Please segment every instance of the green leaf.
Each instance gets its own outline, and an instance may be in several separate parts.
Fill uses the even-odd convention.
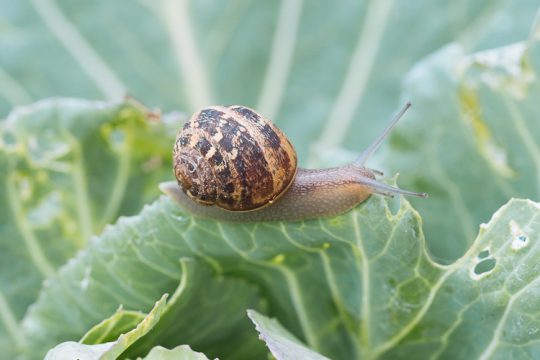
[[[278,360],[298,359],[313,360],[323,360],[327,358],[315,352],[308,348],[285,328],[275,319],[270,319],[260,314],[253,310],[248,310],[248,315],[256,326],[257,330],[260,334],[260,338],[264,341],[274,356]]]
[[[265,353],[263,346],[254,338],[249,321],[244,316],[245,309],[251,306],[260,309],[265,309],[265,302],[260,299],[257,289],[243,280],[216,275],[210,266],[204,262],[198,262],[190,258],[181,258],[180,283],[168,302],[162,317],[150,333],[139,341],[124,354],[131,358],[145,353],[157,344],[170,348],[180,344],[188,344],[196,348],[205,348],[205,352],[215,357],[236,358],[249,354],[253,357],[260,356]]]
[[[537,358],[540,353],[538,345],[540,322],[537,312],[540,275],[537,259],[540,255],[540,204],[526,200],[512,200],[493,215],[489,223],[481,226],[479,235],[465,255],[451,265],[439,267],[442,271],[436,281],[430,287],[427,302],[418,308],[412,303],[398,301],[395,305],[412,312],[414,316],[408,324],[377,349],[386,358],[406,358],[415,357],[419,354],[428,354],[436,358],[475,358],[484,359]],[[402,291],[416,292],[413,286],[403,286]]]
[[[153,349],[148,356],[154,358],[167,355],[172,356],[183,353],[189,354],[189,347],[176,350],[154,349],[155,344],[174,347],[178,341],[185,341],[199,347],[201,343],[215,342],[219,347],[208,351],[233,358],[240,354],[264,354],[264,349],[251,335],[251,327],[243,315],[244,309],[250,306],[260,307],[256,290],[242,281],[215,277],[209,265],[199,264],[192,259],[183,258],[181,262],[181,279],[176,291],[166,303],[167,295],[163,296],[148,314],[119,309],[110,317],[102,321],[87,332],[78,344],[72,341],[63,343],[48,352],[48,359],[62,358],[71,359],[89,353],[100,353],[100,359],[115,359],[119,356],[131,358],[135,356],[147,353],[149,349]],[[52,329],[62,334],[67,334],[71,330],[61,329]],[[222,307],[224,298],[229,300],[226,307]],[[191,352],[193,356],[200,357],[204,355]]]
[[[70,99],[52,99],[14,110],[0,126],[0,250],[0,349],[23,348],[28,345],[19,335],[19,322],[30,304],[36,299],[42,280],[53,273],[87,243],[91,236],[98,233],[120,215],[135,214],[158,194],[156,183],[170,177],[170,145],[174,137],[162,122],[149,119],[146,110],[131,103],[109,104]]]
[[[188,345],[182,345],[170,350],[162,347],[158,346],[152,349],[149,353],[143,360],[209,360],[203,353],[193,351]]]
[[[121,335],[133,329],[145,318],[146,314],[140,311],[133,311],[125,310],[120,307],[112,316],[102,321],[93,327],[84,335],[80,341],[81,344],[86,344],[90,345],[95,344],[100,344],[114,341]]]
[[[535,346],[538,335],[532,330],[540,326],[536,313],[535,296],[539,275],[536,259],[540,256],[540,205],[529,201],[513,200],[496,213],[490,223],[482,227],[480,234],[466,254],[452,265],[442,266],[435,263],[427,255],[418,215],[403,198],[396,213],[390,211],[396,206],[383,197],[375,196],[349,213],[335,218],[294,223],[229,224],[191,218],[170,200],[163,198],[145,209],[136,217],[123,219],[108,229],[54,277],[24,321],[25,336],[32,339],[36,350],[67,337],[76,337],[80,330],[105,317],[120,303],[131,309],[144,309],[152,296],[171,291],[175,280],[166,281],[177,272],[177,258],[194,257],[209,264],[225,277],[249,279],[265,295],[273,316],[311,349],[331,358],[385,357],[399,358],[440,356],[458,358],[465,354],[474,358],[488,352],[503,358],[508,352],[538,354]],[[218,349],[224,344],[219,337],[198,343],[197,350]],[[170,343],[195,345],[179,333],[167,337]],[[90,285],[82,290],[80,284],[87,268],[92,269]],[[198,309],[189,305],[174,316],[176,321]],[[222,309],[234,304],[237,298],[224,296],[219,300]],[[73,320],[61,327],[49,320],[66,317]],[[73,301],[82,291],[85,302]],[[192,327],[200,326],[196,318],[189,321]],[[249,353],[235,358],[250,358]],[[162,340],[150,342],[157,346]],[[222,337],[231,332],[223,330]]]
[[[178,258],[194,257],[211,265],[226,277],[243,278],[262,289],[274,315],[290,330],[316,351],[339,358],[347,357],[359,351],[358,333],[360,329],[362,282],[362,239],[372,242],[369,246],[379,247],[394,231],[400,237],[398,245],[418,247],[416,235],[420,232],[417,216],[405,201],[398,215],[391,214],[383,198],[375,197],[357,210],[338,218],[300,223],[223,224],[190,217],[166,197],[145,208],[139,216],[120,219],[117,225],[108,228],[53,278],[23,322],[25,336],[32,339],[33,351],[52,347],[56,342],[82,337],[81,329],[87,329],[113,312],[119,304],[134,310],[147,308],[153,299],[164,293],[173,293],[179,277]],[[218,338],[200,344],[196,349],[211,354],[207,349],[218,348]],[[179,335],[170,337],[177,345],[184,344],[196,345],[191,341],[187,341]],[[72,325],[59,327],[57,322],[48,320],[69,317]],[[222,310],[233,304],[235,297],[220,298]],[[80,288],[86,272],[90,274],[87,288]],[[71,299],[81,297],[86,300],[76,305]],[[237,315],[245,317],[244,309]],[[197,326],[194,319],[189,325]],[[257,342],[255,332],[251,335]]]
[[[171,348],[180,344],[189,344],[197,348],[204,347],[205,352],[231,358],[260,355],[265,353],[264,347],[255,337],[251,326],[245,315],[245,308],[265,309],[256,289],[242,280],[217,276],[209,265],[185,258],[175,264],[148,263],[149,268],[136,263],[139,258],[121,260],[124,256],[118,252],[120,259],[111,261],[111,267],[104,272],[99,269],[94,270],[89,280],[88,289],[96,289],[97,293],[81,289],[79,279],[79,288],[66,289],[57,294],[64,293],[63,299],[56,298],[42,309],[37,324],[34,319],[26,320],[24,325],[32,342],[30,347],[24,351],[25,357],[40,358],[42,349],[51,345],[53,339],[69,340],[81,337],[80,329],[88,328],[105,317],[101,316],[118,301],[128,309],[146,310],[152,304],[151,295],[164,289],[172,295],[152,323],[151,329],[146,329],[143,334],[135,331],[137,338],[129,343],[121,342],[123,356],[134,358],[145,354],[157,344]],[[80,348],[87,349],[81,344],[94,345],[105,343],[116,343],[141,315],[135,312],[119,309],[111,316],[95,325],[82,337]],[[71,296],[81,295],[81,290],[86,299],[82,303],[84,307],[72,313],[70,307],[61,309],[57,306],[60,302],[69,303]],[[93,261],[102,262],[101,254],[83,254],[79,260],[86,263],[85,268],[95,265]],[[65,312],[63,316],[70,316],[70,322],[59,324],[55,319],[54,313],[59,310]],[[123,278],[129,273],[112,275],[118,271],[140,272],[139,280]],[[77,270],[67,273],[59,274],[60,279],[65,276],[79,278]],[[135,244],[125,244],[129,248],[139,254]],[[120,269],[130,262],[135,268]],[[112,287],[112,282],[118,282],[119,289]],[[116,260],[121,263],[113,265]]]
[[[82,343],[70,342],[66,342],[58,345],[54,348],[48,351],[45,360],[69,360],[73,359],[90,360],[94,359],[107,360],[115,360],[127,349],[135,342],[151,330],[159,320],[165,309],[165,304],[167,295],[164,295],[154,306],[152,310],[138,323],[134,329],[125,334],[120,335],[116,341],[101,344],[89,345]]]
[[[0,61],[0,118],[14,105],[27,104],[34,100],[57,95],[118,100],[128,92],[145,103],[167,110],[182,109],[191,112],[206,105],[237,103],[253,107],[277,122],[294,141],[303,164],[320,162],[322,157],[335,164],[335,150],[344,146],[357,153],[374,138],[398,104],[401,79],[415,62],[449,42],[457,40],[469,50],[491,48],[521,40],[526,36],[538,5],[537,0],[458,0],[445,2],[426,0],[407,2],[393,0],[342,2],[320,0],[271,2],[247,0],[209,1],[144,0],[96,1],[79,3],[63,0],[1,1],[0,6],[1,46]]]
[[[414,205],[423,215],[427,237],[436,240],[430,242],[430,248],[436,257],[448,261],[461,256],[471,244],[477,225],[488,220],[493,212],[513,196],[540,200],[540,124],[538,120],[540,91],[540,35],[540,23],[536,23],[529,42],[518,43],[505,47],[468,55],[456,44],[446,47],[418,64],[408,75],[403,96],[414,101],[414,107],[407,119],[390,140],[391,148],[385,163],[396,171],[401,170],[400,186],[428,192],[430,196],[428,201],[412,199]]]

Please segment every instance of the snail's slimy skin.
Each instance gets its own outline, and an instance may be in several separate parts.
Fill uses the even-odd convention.
[[[374,180],[375,176],[370,170],[350,165],[347,169],[337,168],[314,170],[298,169],[296,178],[287,192],[273,203],[267,205],[266,207],[250,211],[230,211],[214,206],[207,206],[199,204],[187,196],[176,182],[167,182],[160,185],[161,190],[177,202],[188,211],[196,216],[226,221],[243,222],[266,221],[296,221],[315,218],[335,216],[350,210],[368,198],[376,190],[361,183],[358,179],[364,177],[368,180]]]

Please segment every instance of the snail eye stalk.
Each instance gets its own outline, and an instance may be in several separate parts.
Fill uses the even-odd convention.
[[[382,143],[397,124],[398,122],[409,108],[411,107],[411,102],[407,102],[397,114],[395,115],[390,123],[368,148],[364,150],[360,156],[353,163],[358,166],[364,166],[365,164],[371,157],[380,146]]]

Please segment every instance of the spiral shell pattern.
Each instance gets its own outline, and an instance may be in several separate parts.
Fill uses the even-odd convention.
[[[173,151],[174,170],[178,183],[189,197],[201,204],[214,205],[232,211],[245,211],[257,209],[270,204],[285,192],[294,180],[297,167],[297,157],[293,146],[282,132],[270,121],[246,106],[212,106],[195,113],[178,134]]]

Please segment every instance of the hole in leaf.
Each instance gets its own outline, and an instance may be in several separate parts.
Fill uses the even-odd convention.
[[[482,251],[478,254],[478,258],[481,259],[487,258],[490,254],[490,253],[489,249],[487,249]]]
[[[519,234],[514,237],[511,245],[514,250],[517,250],[527,246],[528,240],[527,236],[523,234]]]
[[[520,226],[515,220],[511,220],[509,224],[512,237],[512,243],[511,245],[513,250],[518,250],[526,246],[527,246],[528,242],[527,234],[522,230]]]
[[[474,268],[474,272],[476,275],[480,275],[489,272],[493,270],[496,264],[496,260],[492,258],[488,258],[479,262]]]

